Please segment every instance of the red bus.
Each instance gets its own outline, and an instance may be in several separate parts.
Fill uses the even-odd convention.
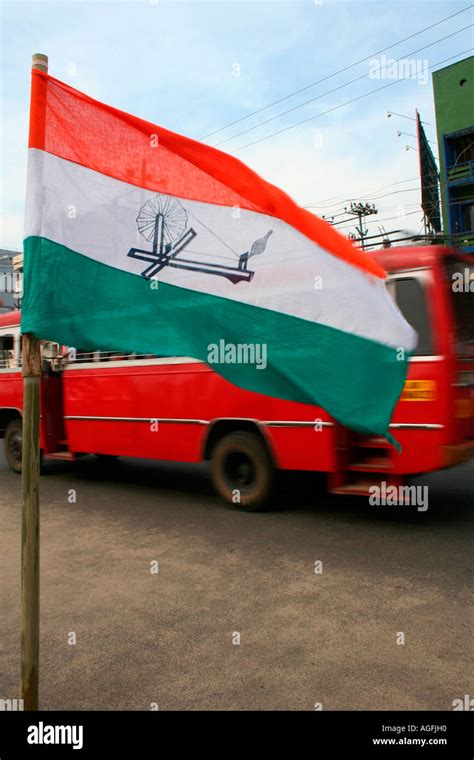
[[[71,460],[82,454],[195,462],[210,460],[213,484],[217,492],[229,503],[251,511],[264,508],[270,502],[276,469],[327,472],[330,492],[365,495],[376,482],[399,486],[407,476],[449,467],[467,460],[474,453],[474,290],[473,257],[443,246],[389,248],[375,254],[389,274],[388,287],[403,313],[419,335],[418,346],[410,360],[407,382],[389,427],[403,447],[401,455],[383,438],[358,434],[341,426],[320,407],[276,399],[235,387],[206,364],[189,357],[163,358],[155,356],[120,355],[105,351],[92,354],[70,351],[66,358],[58,345],[44,344],[41,389],[41,447],[43,456]],[[7,462],[16,473],[21,471],[22,378],[20,364],[20,317],[18,311],[0,315],[0,436],[4,438]]]

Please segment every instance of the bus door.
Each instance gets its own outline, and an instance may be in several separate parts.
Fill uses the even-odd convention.
[[[62,374],[59,361],[60,351],[58,344],[48,343],[43,343],[42,348],[41,406],[41,419],[43,438],[42,437],[44,452],[48,454],[55,453],[65,449],[67,445],[65,437],[63,393]]]
[[[395,272],[389,275],[387,286],[404,317],[417,332],[418,342],[410,358],[408,374],[402,394],[393,416],[391,430],[403,447],[402,455],[394,460],[402,471],[422,472],[434,469],[440,465],[439,458],[449,416],[448,401],[449,383],[448,360],[444,351],[445,343],[437,298],[437,286],[435,273],[430,267],[409,269]]]
[[[444,264],[450,311],[450,340],[454,374],[452,383],[454,412],[455,434],[455,442],[459,443],[474,438],[474,269],[472,257],[463,258],[447,255]]]

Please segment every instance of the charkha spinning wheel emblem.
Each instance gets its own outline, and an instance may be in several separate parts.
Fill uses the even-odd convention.
[[[147,266],[141,275],[147,279],[154,278],[165,266],[225,277],[234,284],[243,281],[251,282],[254,272],[247,269],[248,259],[264,252],[268,239],[273,231],[269,230],[263,237],[255,240],[249,250],[238,256],[238,266],[228,266],[217,263],[200,261],[176,257],[197,235],[196,231],[188,225],[188,213],[177,199],[164,195],[156,195],[147,201],[140,209],[137,219],[138,230],[147,242],[152,242],[152,251],[132,247],[128,252],[128,256],[148,262]]]

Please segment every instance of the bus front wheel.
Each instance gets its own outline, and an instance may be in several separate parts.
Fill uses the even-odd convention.
[[[257,434],[246,431],[236,431],[223,436],[215,445],[211,454],[211,476],[214,487],[217,492],[227,503],[236,508],[240,508],[246,511],[261,511],[268,507],[272,493],[274,474],[273,464],[265,444]]]

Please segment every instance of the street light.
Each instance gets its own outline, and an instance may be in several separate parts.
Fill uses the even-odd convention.
[[[392,115],[407,119],[414,121],[417,121],[416,118],[397,113],[398,112],[388,111],[386,115],[387,115],[387,118],[391,118]],[[431,125],[427,122],[421,121],[421,123],[429,126]]]
[[[397,134],[397,137],[399,137],[403,135],[413,137],[411,138],[417,139],[417,136],[410,133],[408,133],[398,130],[396,134]],[[435,145],[436,143],[430,140],[427,140],[428,143]]]

